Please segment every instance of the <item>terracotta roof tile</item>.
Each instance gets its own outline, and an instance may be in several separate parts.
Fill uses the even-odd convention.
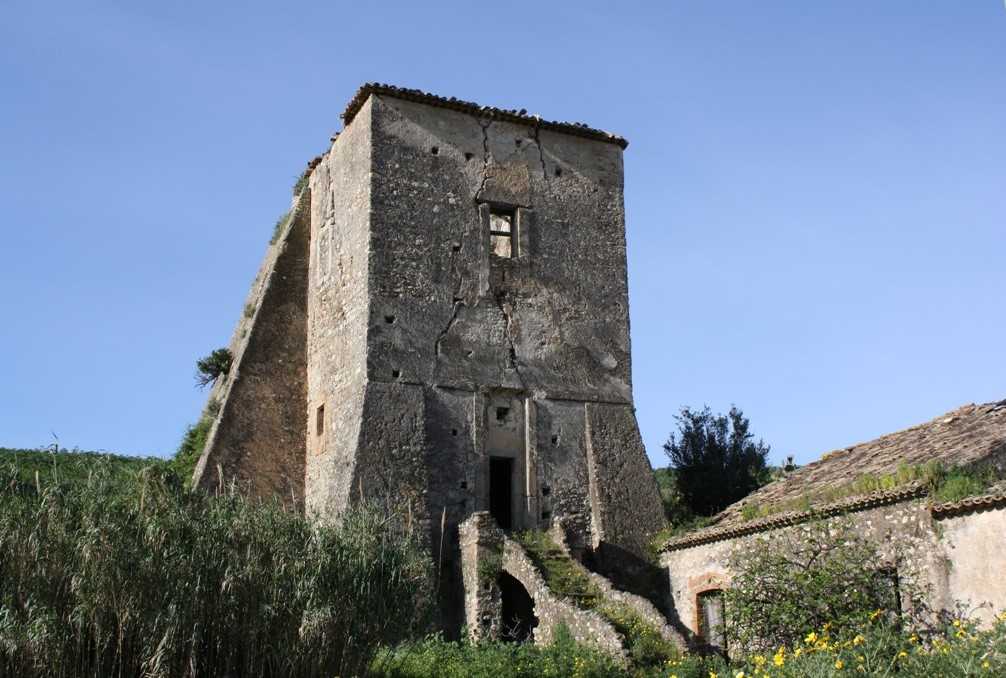
[[[896,473],[901,465],[913,466],[937,461],[947,467],[967,466],[999,453],[1006,453],[1006,400],[979,405],[969,404],[940,416],[928,422],[863,443],[829,452],[817,461],[800,468],[769,484],[729,507],[717,516],[716,525],[721,528],[741,521],[743,506],[755,502],[761,509],[797,502],[805,497],[813,503],[815,497],[826,496],[829,490],[848,485],[867,474],[879,476]]]

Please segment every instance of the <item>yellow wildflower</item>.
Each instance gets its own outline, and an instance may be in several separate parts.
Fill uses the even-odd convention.
[[[903,650],[898,653],[897,658],[902,659],[907,657],[909,655]]]
[[[960,620],[958,619],[954,619],[953,622],[953,626],[956,628],[960,628],[962,624]]]
[[[816,632],[810,632],[805,638],[805,642],[809,644],[811,644],[815,642],[818,638]]]
[[[798,647],[794,650],[794,657],[800,657],[803,652],[802,648]]]
[[[909,641],[909,642],[914,644],[914,643],[918,642],[918,636],[914,634],[910,636]]]
[[[755,655],[753,659],[754,664],[758,667],[761,667],[766,661],[764,656],[760,655]]]
[[[776,654],[775,654],[773,658],[773,662],[775,666],[780,667],[784,666],[785,662],[785,655],[782,647]]]
[[[872,621],[874,620],[882,614],[882,609],[876,609],[870,616],[870,620]]]
[[[735,678],[745,678],[745,674],[746,675],[744,671],[739,671],[735,674]]]
[[[853,645],[857,646],[862,644],[866,641],[865,640],[864,636],[860,635],[856,635],[853,639]]]
[[[982,663],[982,668],[987,670],[991,667],[990,663],[987,660]]]
[[[842,670],[844,666],[844,662],[840,659],[836,660],[834,665],[836,670]]]
[[[711,671],[710,670],[709,677],[710,678],[718,678],[717,674],[715,672]]]

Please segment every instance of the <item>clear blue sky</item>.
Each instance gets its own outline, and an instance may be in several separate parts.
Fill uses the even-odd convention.
[[[805,463],[830,450],[929,419],[959,404],[1006,399],[1006,9],[1002,0],[678,1],[655,3],[483,3],[185,2],[5,0],[0,15],[0,446],[46,445],[55,430],[64,446],[169,455],[206,398],[192,380],[195,359],[227,341],[278,214],[285,210],[294,178],[340,126],[339,113],[362,81],[377,80],[606,128],[631,140],[625,158],[635,398],[645,441],[654,463],[665,465],[661,446],[681,405],[741,406],[778,461],[789,453]]]

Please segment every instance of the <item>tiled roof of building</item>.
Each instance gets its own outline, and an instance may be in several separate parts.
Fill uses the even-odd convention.
[[[1006,506],[1006,493],[1000,492],[975,497],[971,497],[955,502],[942,503],[931,506],[932,514],[936,517],[946,517]]]
[[[1000,455],[1006,458],[1006,400],[979,405],[969,404],[922,424],[866,442],[830,452],[817,461],[800,468],[769,484],[729,507],[714,518],[715,525],[669,540],[664,547],[668,550],[677,550],[807,521],[816,517],[837,515],[894,503],[927,495],[927,488],[921,483],[910,483],[888,491],[878,492],[827,502],[827,495],[837,489],[852,486],[867,474],[878,477],[898,472],[899,468],[936,462],[948,468],[969,466]],[[993,494],[932,506],[933,515],[937,517],[1006,505],[1006,490],[997,490]],[[787,506],[809,502],[813,510],[784,511],[761,519],[744,520],[744,507],[753,504],[763,510]]]
[[[812,510],[784,512],[765,518],[711,527],[670,539],[664,546],[664,550],[673,551],[708,543],[730,539],[777,528],[807,522],[818,518],[835,516],[897,503],[925,496],[929,490],[924,484],[916,482],[890,491],[876,492],[834,502],[817,507]]]
[[[799,501],[805,497],[812,503],[830,490],[851,484],[866,475],[880,476],[896,473],[902,466],[920,466],[934,461],[948,467],[967,466],[999,452],[1006,453],[1006,400],[993,403],[965,405],[925,423],[866,442],[835,450],[771,483],[724,510],[715,522],[720,526],[740,520],[745,504],[754,503],[763,508]]]
[[[477,103],[439,96],[416,89],[408,89],[380,83],[367,83],[360,87],[348,104],[342,116],[345,125],[349,124],[372,93],[454,110],[479,117],[512,122],[617,144],[623,149],[627,147],[628,141],[624,138],[580,123],[553,121],[547,121],[536,115],[529,115],[526,110],[509,110],[486,106],[482,106]]]

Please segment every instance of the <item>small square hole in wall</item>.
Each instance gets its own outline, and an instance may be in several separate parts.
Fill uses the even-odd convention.
[[[325,408],[324,404],[317,407],[316,414],[316,435],[320,436],[324,433],[325,419]]]
[[[460,484],[460,489],[467,489],[468,485],[467,481],[461,481]]]
[[[551,438],[551,443],[553,446],[557,446],[559,442],[559,436],[554,434]]]
[[[439,150],[438,146],[432,146],[430,150],[432,155],[437,155],[439,154]]]
[[[474,155],[473,153],[469,152],[465,152],[464,155],[466,161],[469,161],[473,159]]]
[[[458,435],[458,431],[455,427],[455,429],[451,429],[451,435],[456,437]]]
[[[562,168],[557,166],[554,170],[554,176],[559,177],[561,177],[562,173]]]
[[[542,511],[541,515],[541,519],[544,521],[548,521],[549,520],[551,516],[551,512],[547,511]]]
[[[546,485],[543,485],[541,490],[542,496],[548,496],[551,494],[551,490],[550,486]]]
[[[509,412],[509,408],[505,407],[497,407],[495,415],[497,421],[502,422],[506,422]]]
[[[395,370],[392,370],[392,376],[394,379],[398,379],[401,375],[401,371],[397,369],[393,369]]]
[[[391,324],[395,323],[396,319],[397,318],[393,315],[385,315],[384,318],[386,324]]]

